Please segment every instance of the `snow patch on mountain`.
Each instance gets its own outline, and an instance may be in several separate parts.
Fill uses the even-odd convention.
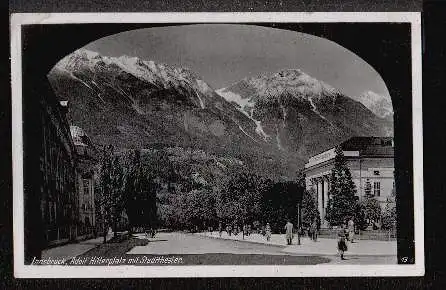
[[[237,104],[238,106],[244,110],[246,109],[244,108],[249,108],[254,107],[255,103],[251,102],[250,98],[243,98],[240,95],[227,90],[226,88],[223,88],[216,90],[216,94],[217,93],[228,101],[228,102]]]
[[[215,91],[230,103],[234,104],[237,109],[255,123],[256,127],[255,132],[259,135],[266,141],[271,137],[267,134],[266,134],[261,124],[261,121],[254,119],[252,115],[255,103],[250,100],[250,98],[243,98],[238,94],[228,91],[224,88]],[[250,113],[247,112],[249,109]]]
[[[136,57],[130,57],[125,55],[117,57],[102,56],[95,52],[84,49],[79,49],[61,60],[56,66],[59,69],[69,72],[85,69],[89,69],[93,72],[97,71],[103,65],[113,65],[121,70],[130,74],[142,80],[147,81],[155,85],[165,89],[173,88],[177,88],[181,86],[188,86],[194,92],[197,97],[199,106],[205,109],[205,101],[202,96],[213,94],[213,89],[191,71],[185,68],[172,67],[166,64],[158,64],[153,61],[142,60]]]
[[[285,151],[283,150],[285,150],[281,144],[281,141],[280,140],[278,127],[276,125],[276,142],[278,146],[279,150]]]
[[[372,91],[367,91],[363,93],[358,97],[358,101],[361,103],[376,115],[382,118],[393,116],[393,109],[391,101],[383,96],[376,93]]]
[[[237,124],[240,130],[248,137],[257,143],[258,143],[258,141],[254,139],[251,135],[246,132],[240,124]]]
[[[327,95],[331,95],[337,93],[337,90],[329,85],[310,76],[299,69],[287,69],[271,74],[272,73],[263,74],[257,77],[248,78],[244,80],[255,89],[258,94],[263,97],[271,97],[280,95],[286,92],[296,96],[297,95],[301,95],[305,96],[312,95],[316,95],[320,96],[324,94]]]
[[[205,107],[204,103],[202,99],[198,93],[196,91],[195,93],[199,101],[200,105],[200,106],[203,110]]]
[[[332,126],[335,127],[331,121],[330,121],[318,111],[313,101],[313,98],[310,98],[308,99],[312,108],[312,111],[315,113],[321,118],[327,122]]]

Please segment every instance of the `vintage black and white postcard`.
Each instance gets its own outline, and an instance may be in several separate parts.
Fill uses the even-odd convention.
[[[85,13],[13,14],[11,19],[13,176],[14,194],[14,266],[16,277],[139,277],[320,276],[418,276],[424,274],[421,72],[421,34],[419,13]]]

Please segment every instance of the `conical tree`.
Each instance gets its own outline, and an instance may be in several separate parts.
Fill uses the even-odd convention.
[[[313,189],[307,190],[305,188],[305,176],[302,172],[298,176],[298,184],[303,190],[302,202],[301,209],[301,217],[302,227],[310,228],[312,224],[315,218],[319,227],[320,224],[320,214],[318,210],[316,201],[314,197],[315,193]]]
[[[320,216],[315,199],[314,198],[314,190],[306,190],[303,192],[302,205],[302,226],[307,228],[311,226],[314,220],[316,219],[318,226],[320,223]]]
[[[330,194],[331,198],[329,200],[325,219],[329,222],[331,226],[338,226],[344,223],[348,219],[352,217],[356,219],[357,215],[359,218],[358,205],[358,199],[356,195],[356,188],[352,178],[351,173],[348,167],[341,147],[337,147],[335,150],[336,154],[334,168],[332,169],[330,181]]]

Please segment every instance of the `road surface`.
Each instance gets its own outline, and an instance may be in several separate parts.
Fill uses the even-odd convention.
[[[347,256],[347,260],[340,260],[338,256],[296,254],[285,251],[286,247],[282,246],[269,245],[229,240],[224,240],[184,233],[158,233],[156,239],[150,239],[148,244],[143,246],[136,246],[126,253],[126,256],[148,256],[152,257],[161,256],[170,256],[181,257],[185,264],[199,264],[228,265],[232,264],[241,265],[271,264],[278,265],[310,265],[330,263],[331,264],[396,264],[396,257],[392,256]]]

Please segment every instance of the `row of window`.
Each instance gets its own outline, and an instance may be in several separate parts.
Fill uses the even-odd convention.
[[[381,184],[381,183],[377,181],[373,183],[373,195],[378,197],[380,196]]]

